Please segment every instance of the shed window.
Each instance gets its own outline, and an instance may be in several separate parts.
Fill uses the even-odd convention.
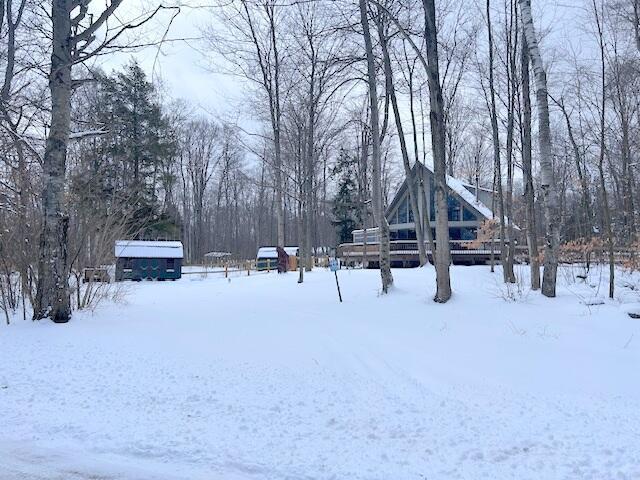
[[[133,268],[133,259],[131,258],[125,258],[124,261],[124,270],[126,270],[131,271]]]
[[[171,272],[175,270],[175,259],[173,258],[169,258],[166,262],[166,267],[167,271],[171,271]]]

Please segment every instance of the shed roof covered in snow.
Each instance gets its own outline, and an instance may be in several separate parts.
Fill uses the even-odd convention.
[[[273,247],[261,247],[258,249],[257,256],[258,259],[266,259],[270,258],[274,259],[278,258],[277,247]],[[284,248],[285,252],[290,256],[297,256],[298,254],[299,247],[295,246],[288,246]]]
[[[184,257],[182,241],[151,241],[129,240],[118,240],[115,244],[115,258],[176,258],[181,259]]]

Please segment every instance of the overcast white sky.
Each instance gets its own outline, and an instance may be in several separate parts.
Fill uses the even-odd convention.
[[[183,7],[170,25],[167,39],[187,39],[178,41],[165,42],[160,50],[156,45],[134,51],[120,52],[101,60],[102,67],[107,70],[118,68],[133,58],[137,59],[148,75],[160,88],[165,95],[172,98],[185,100],[197,107],[202,114],[234,120],[238,117],[238,105],[244,97],[244,89],[239,78],[215,71],[210,65],[215,62],[220,62],[220,58],[212,58],[211,53],[205,51],[203,43],[199,39],[202,35],[202,28],[213,22],[211,16],[206,10]],[[162,37],[168,26],[174,11],[168,11],[158,16],[156,20],[140,33],[148,41],[157,41]],[[139,13],[141,7],[149,11],[150,0],[130,0],[121,10],[122,19]]]
[[[149,76],[161,83],[166,94],[174,98],[182,98],[197,106],[205,114],[243,121],[240,117],[251,115],[240,106],[246,91],[240,79],[212,70],[211,63],[220,62],[220,58],[213,58],[211,53],[204,50],[202,42],[196,39],[202,35],[201,29],[212,22],[212,15],[202,8],[190,8],[184,5],[170,28],[168,38],[188,38],[193,40],[165,44],[158,55],[158,47],[148,47],[136,52],[118,53],[101,61],[105,69],[118,67],[133,57],[137,58]],[[585,44],[581,40],[585,14],[582,10],[583,1],[559,0],[541,0],[533,2],[536,15],[542,30],[549,33],[544,45],[565,45],[570,42],[578,49],[584,50]],[[162,36],[171,15],[167,12],[145,31],[144,35],[156,40]],[[154,2],[147,0],[129,0],[121,10],[121,15],[125,16],[142,8],[149,8]],[[560,54],[555,51],[549,53],[555,58]],[[496,9],[503,1],[495,0]]]

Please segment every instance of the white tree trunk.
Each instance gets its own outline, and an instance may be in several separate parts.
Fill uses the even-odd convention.
[[[540,273],[539,256],[537,242],[537,231],[535,213],[535,200],[533,176],[532,169],[531,112],[529,65],[528,46],[525,38],[523,37],[521,56],[523,119],[522,124],[522,165],[524,180],[524,190],[527,231],[527,240],[532,291],[540,289]]]
[[[519,0],[524,32],[529,49],[529,55],[534,73],[539,129],[540,166],[541,182],[541,190],[545,213],[545,249],[544,268],[542,286],[542,294],[548,297],[556,297],[556,283],[560,237],[559,233],[560,221],[558,202],[558,196],[554,176],[552,158],[552,152],[546,72],[543,63],[533,22],[530,0]]]

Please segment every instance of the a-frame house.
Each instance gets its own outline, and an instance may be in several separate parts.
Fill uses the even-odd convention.
[[[495,218],[492,209],[494,191],[469,184],[453,177],[447,175],[449,233],[453,260],[462,263],[474,263],[485,262],[492,254],[500,256],[492,241],[490,245],[484,244],[478,248],[477,242],[478,230],[483,222]],[[385,213],[390,229],[390,236],[392,243],[392,263],[396,266],[412,266],[417,264],[418,258],[416,239],[416,223],[410,204],[408,190],[408,180],[405,178],[394,198],[387,208]],[[372,265],[376,266],[377,245],[379,241],[377,227],[365,229],[355,230],[353,234],[353,243],[340,245],[339,253],[346,262],[353,262],[362,259]],[[428,212],[433,235],[435,239],[434,172],[429,166],[417,162],[413,168],[415,180],[423,184],[424,198],[418,198],[419,219],[425,232]],[[431,253],[427,244],[427,252]]]

